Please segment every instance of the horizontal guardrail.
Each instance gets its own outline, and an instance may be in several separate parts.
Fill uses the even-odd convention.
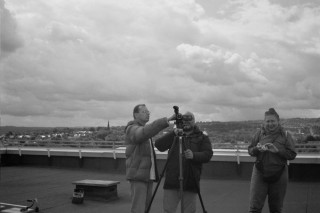
[[[303,144],[296,144],[295,146],[297,153],[319,153],[320,155],[320,141],[313,141],[315,142],[310,142]]]
[[[55,156],[69,156],[82,158],[83,157],[107,157],[116,159],[117,158],[125,158],[125,147],[122,141],[93,141],[86,142],[80,141],[76,141],[65,143],[54,141],[47,141],[47,143],[33,145],[29,143],[19,144],[10,143],[12,144],[0,147],[1,154],[17,154],[21,156],[24,155],[47,155],[48,157]],[[213,151],[214,153],[211,161],[217,161],[236,162],[239,164],[242,162],[254,162],[255,158],[250,156],[247,151],[248,150],[238,146],[228,146],[228,149],[214,148]],[[298,154],[295,160],[291,161],[291,163],[310,164],[320,164],[320,155],[318,151],[310,152],[310,148],[305,146],[311,144],[299,144],[297,148]],[[167,159],[167,152],[160,152],[156,150],[158,160],[159,159]],[[319,149],[319,145],[312,144],[312,149]],[[309,152],[305,152],[305,150],[309,150]]]
[[[42,140],[22,141],[10,141],[6,143],[1,143],[3,144],[2,153],[4,152],[10,154],[18,154],[22,157],[22,154],[35,155],[48,155],[48,157],[55,156],[79,156],[80,159],[84,156],[89,157],[109,157],[112,155],[113,159],[117,158],[116,153],[116,149],[124,146],[123,141],[73,141],[51,140]],[[100,153],[100,155],[97,154]]]
[[[26,141],[22,140],[13,140],[9,141],[0,142],[2,143],[4,147],[45,147],[49,148],[56,147],[61,147],[68,148],[66,147],[75,148],[113,148],[124,147],[124,141],[78,141],[56,140],[30,140]],[[320,153],[320,141],[310,141],[306,143],[300,143],[295,146],[298,153]],[[212,145],[213,149],[228,149],[243,150],[247,150],[248,144],[244,143],[238,144],[240,143],[213,143]]]
[[[46,147],[48,148],[59,147],[68,148],[66,147],[73,148],[118,148],[116,147],[124,146],[124,142],[122,141],[72,141],[52,140],[36,140],[24,141],[14,140],[16,141],[11,141],[3,142],[3,146],[6,147]]]

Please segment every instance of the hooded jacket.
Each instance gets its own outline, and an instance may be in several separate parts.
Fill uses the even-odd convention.
[[[125,129],[126,136],[125,137],[125,141],[126,149],[125,153],[126,157],[126,176],[127,180],[142,181],[150,181],[150,171],[152,164],[151,159],[151,155],[150,138],[157,134],[163,129],[169,126],[169,124],[166,118],[162,118],[156,120],[150,124],[144,125],[136,120],[130,121],[127,125]],[[158,178],[155,156],[156,157],[153,147],[152,147],[154,159],[156,176],[156,181]]]
[[[183,150],[190,149],[193,153],[193,159],[187,159],[183,158],[182,166],[183,170],[183,190],[195,192],[199,189],[199,185],[202,168],[202,164],[209,162],[213,154],[212,147],[211,143],[208,136],[201,131],[196,125],[193,131],[190,135],[182,137]],[[164,189],[180,189],[179,170],[180,167],[179,162],[179,137],[175,137],[175,133],[172,131],[165,135],[155,141],[155,145],[159,151],[164,151],[169,150],[167,162],[166,176],[164,185]]]

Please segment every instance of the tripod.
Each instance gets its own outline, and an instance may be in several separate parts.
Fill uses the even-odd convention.
[[[181,199],[180,200],[181,209],[181,213],[184,213],[183,202],[184,204],[183,193],[183,184],[184,180],[183,175],[183,164],[182,166],[183,160],[183,150],[184,152],[183,145],[183,141],[185,141],[185,136],[182,134],[178,134],[178,136],[175,136],[174,140],[168,153],[168,157],[164,167],[160,175],[160,178],[153,193],[152,197],[147,208],[146,213],[149,213],[151,206],[159,186],[166,170],[168,165],[169,160],[171,157],[173,151],[176,144],[177,139],[178,140],[179,150],[179,191]],[[203,213],[208,213],[205,209],[200,191],[199,185],[197,183],[195,178],[194,177],[194,181],[199,198],[203,211]],[[194,175],[194,168],[190,163],[190,170],[193,177]]]

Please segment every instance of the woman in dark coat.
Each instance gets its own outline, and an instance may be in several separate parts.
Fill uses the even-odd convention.
[[[249,154],[254,157],[256,157],[256,161],[254,165],[251,179],[250,194],[250,202],[249,213],[261,213],[266,198],[268,195],[268,201],[270,213],[281,213],[286,192],[288,180],[288,170],[287,161],[295,159],[296,155],[294,141],[290,134],[282,128],[279,122],[280,119],[278,113],[271,107],[265,114],[264,124],[262,128],[256,132],[248,149]]]

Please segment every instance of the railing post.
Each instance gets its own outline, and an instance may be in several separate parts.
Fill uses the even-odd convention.
[[[236,143],[236,152],[237,162],[239,166],[240,164],[240,155],[239,157],[240,152],[239,147],[237,141]]]
[[[82,156],[81,150],[80,141],[77,141],[79,150],[79,157],[81,160]]]
[[[113,141],[113,158],[116,159],[115,145],[115,141]]]

